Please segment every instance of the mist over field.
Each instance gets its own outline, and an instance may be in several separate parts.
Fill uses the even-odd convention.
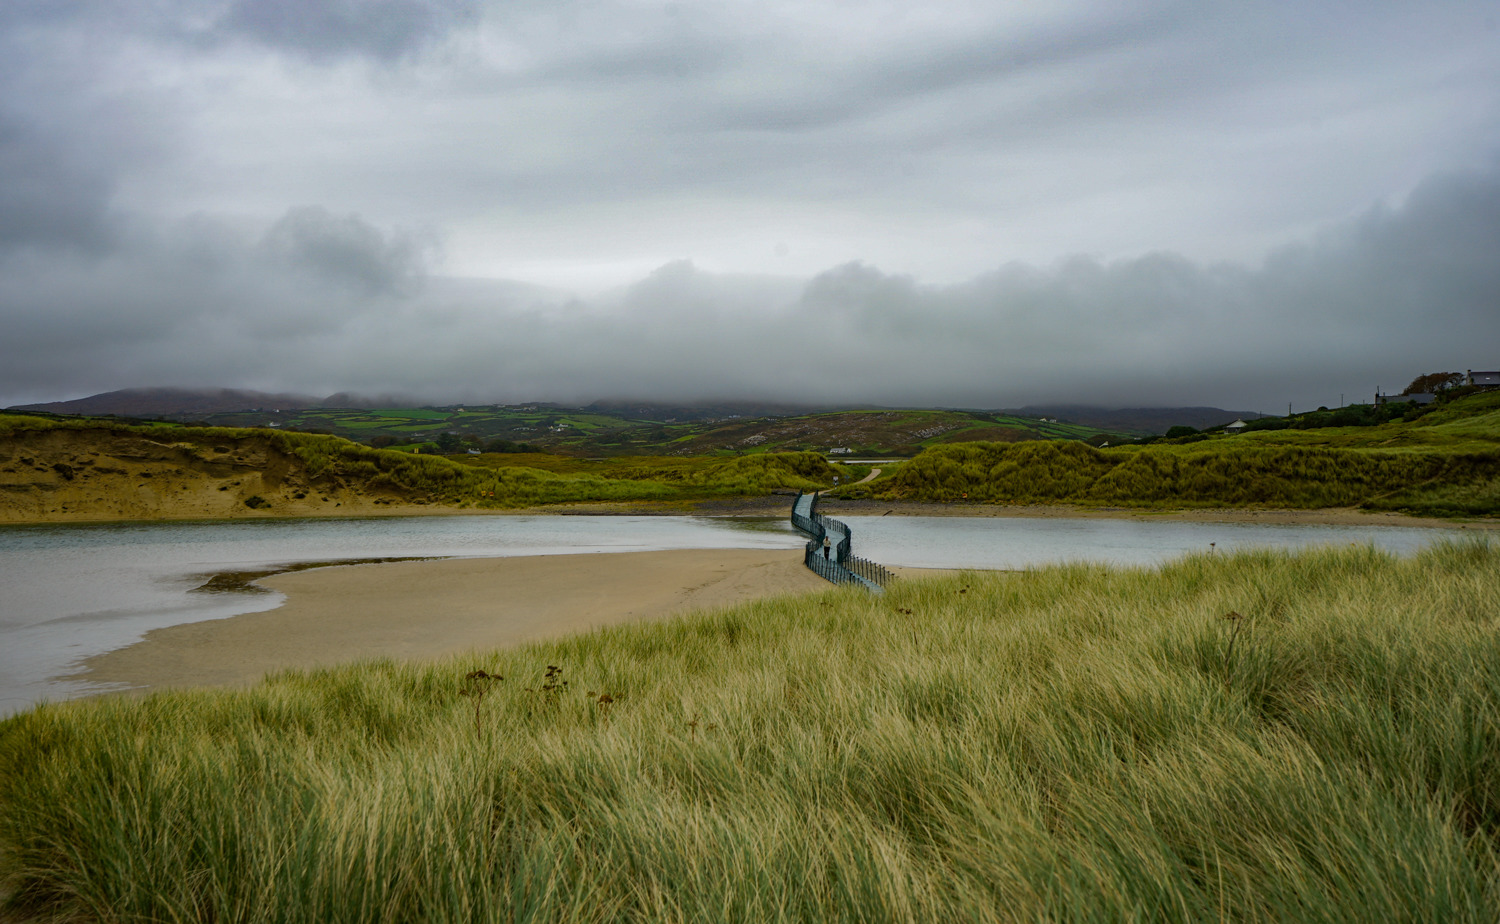
[[[1163,3],[1062,5],[1044,12],[960,3],[925,12],[877,3],[859,14],[828,4],[547,7],[396,0],[387,4],[162,3],[127,14],[106,4],[7,4],[0,21],[0,407],[141,386],[234,387],[276,392],[398,394],[436,401],[734,400],[988,407],[1067,402],[1113,405],[1212,405],[1268,411],[1365,399],[1428,371],[1500,368],[1500,36],[1493,13],[1476,3],[1384,4],[1189,10]]]

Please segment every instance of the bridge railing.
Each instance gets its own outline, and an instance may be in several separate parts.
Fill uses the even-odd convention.
[[[885,586],[895,577],[887,568],[871,560],[851,556],[842,564],[857,576],[881,587]]]
[[[800,492],[793,506],[791,518],[794,527],[810,536],[804,555],[804,563],[811,570],[833,583],[858,583],[879,594],[893,576],[882,565],[852,555],[852,532],[846,523],[821,515],[816,509],[819,495]],[[839,536],[837,543],[831,543],[825,551],[824,542],[830,540],[830,533]]]

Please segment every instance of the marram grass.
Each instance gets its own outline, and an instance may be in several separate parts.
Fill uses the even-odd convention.
[[[933,447],[907,463],[870,493],[881,499],[941,502],[1021,503],[1189,507],[1218,506],[1278,508],[1360,507],[1437,516],[1490,516],[1500,512],[1500,450],[1462,451],[1378,451],[1361,448],[1288,446],[1234,438],[1192,444],[1096,449],[1082,442],[964,443]]]
[[[1086,565],[897,583],[884,597],[834,590],[430,664],[370,663],[330,671],[281,674],[250,690],[181,692],[44,706],[0,723],[0,838],[11,913],[25,919],[136,921],[1041,921],[1492,921],[1500,916],[1500,547],[1478,541],[1397,559],[1367,547],[1191,556],[1156,570],[1118,570]],[[465,677],[478,668],[506,679]]]
[[[729,459],[663,459],[615,468],[610,478],[581,472],[564,474],[516,465],[487,467],[445,457],[372,448],[337,436],[257,429],[128,424],[94,419],[52,419],[0,414],[0,439],[24,440],[46,431],[66,430],[88,432],[101,449],[107,449],[112,438],[147,436],[157,441],[168,435],[176,447],[211,461],[221,446],[252,439],[290,460],[316,485],[351,484],[412,499],[479,508],[508,509],[564,503],[687,500],[709,497],[764,494],[781,487],[814,491],[828,484],[839,471],[814,452],[782,452]]]

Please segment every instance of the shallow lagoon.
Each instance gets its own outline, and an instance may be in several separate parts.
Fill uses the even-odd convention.
[[[63,698],[89,691],[85,685],[51,680],[88,656],[132,643],[153,628],[273,608],[281,602],[279,594],[194,593],[210,574],[305,562],[395,557],[482,557],[699,548],[800,548],[802,540],[783,518],[576,516],[446,516],[414,518],[277,520],[0,528],[0,715],[45,698]],[[910,567],[1016,569],[1069,560],[1092,560],[1124,565],[1153,565],[1191,551],[1262,546],[1288,547],[1366,542],[1405,555],[1441,539],[1470,535],[1461,529],[1260,525],[1251,523],[1210,523],[1151,518],[863,517],[843,517],[854,533],[856,554],[885,564]]]

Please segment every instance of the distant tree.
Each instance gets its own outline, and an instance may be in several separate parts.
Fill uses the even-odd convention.
[[[1465,378],[1463,374],[1454,372],[1437,372],[1418,376],[1402,391],[1400,395],[1423,394],[1435,394],[1462,385]]]
[[[462,439],[458,434],[451,431],[447,431],[438,436],[436,440],[436,444],[439,451],[445,453],[455,452],[462,446]]]
[[[1197,429],[1190,426],[1178,425],[1169,428],[1164,435],[1165,438],[1172,439],[1190,436],[1200,433]]]
[[[399,441],[396,437],[388,435],[379,435],[370,439],[369,444],[375,448],[385,448],[394,445]]]

